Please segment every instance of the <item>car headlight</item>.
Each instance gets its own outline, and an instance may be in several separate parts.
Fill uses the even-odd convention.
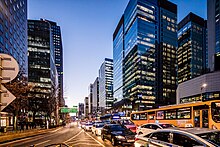
[[[125,139],[125,137],[123,136],[116,136],[117,139]]]

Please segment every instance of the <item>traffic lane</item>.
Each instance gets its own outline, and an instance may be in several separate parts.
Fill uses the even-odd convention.
[[[100,147],[112,147],[111,143],[107,141],[102,141],[101,137],[94,136],[91,132],[85,132],[82,128],[81,131],[76,135],[72,137],[72,138],[65,142],[66,143],[71,146],[78,147],[85,147],[89,146]]]
[[[100,142],[104,144],[106,147],[113,147],[113,146],[112,146],[111,141],[110,141],[106,139],[103,141],[101,138],[101,136],[95,136],[97,135],[90,133],[92,132],[85,132],[90,135],[95,139]],[[118,147],[123,145],[118,145],[119,146],[114,146],[115,147]],[[134,144],[133,144],[129,146],[134,146]],[[126,145],[124,145],[124,146],[128,146]]]
[[[81,130],[74,126],[66,126],[68,127],[64,127],[57,131],[51,132],[48,133],[43,135],[39,135],[34,137],[27,138],[16,141],[11,142],[3,144],[0,145],[1,146],[11,146],[24,147],[34,145],[38,147],[39,145],[39,147],[55,143],[60,143],[64,142],[70,138],[78,133]]]

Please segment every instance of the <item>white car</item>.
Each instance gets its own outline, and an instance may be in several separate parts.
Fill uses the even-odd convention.
[[[103,123],[97,123],[93,125],[92,129],[92,133],[96,135],[97,137],[97,135],[100,136],[101,136],[101,130],[105,124]]]
[[[84,129],[86,131],[92,131],[92,129],[93,123],[89,122],[90,123],[86,123]]]
[[[147,146],[150,147],[161,146],[166,147],[170,146],[175,147],[194,147],[192,146],[202,147],[206,146],[207,147],[215,147],[220,146],[220,131],[218,130],[213,130],[205,128],[190,128],[184,129],[176,128],[173,128],[169,129],[164,129],[156,130],[153,132],[148,134],[144,134],[137,136],[134,143],[135,147],[143,147]]]
[[[174,125],[165,123],[150,123],[142,125],[137,128],[136,132],[138,135],[151,133],[152,132],[158,129],[163,129],[172,127],[176,127]]]

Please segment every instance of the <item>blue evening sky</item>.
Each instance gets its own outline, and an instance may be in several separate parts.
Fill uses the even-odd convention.
[[[90,83],[93,83],[98,75],[98,71],[102,62],[104,61],[104,58],[112,58],[113,47],[112,35],[119,20],[129,0],[28,0],[28,19],[38,19],[42,18],[57,22],[57,24],[61,27],[64,55],[64,94],[67,98],[65,103],[70,107],[76,105],[80,102],[84,102],[84,98],[89,95],[88,88]],[[192,12],[202,17],[207,18],[206,9],[206,0],[169,0],[178,5],[178,22],[190,12]]]

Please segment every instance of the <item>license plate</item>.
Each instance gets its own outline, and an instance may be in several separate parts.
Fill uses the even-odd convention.
[[[134,142],[134,140],[127,140],[127,142]]]

